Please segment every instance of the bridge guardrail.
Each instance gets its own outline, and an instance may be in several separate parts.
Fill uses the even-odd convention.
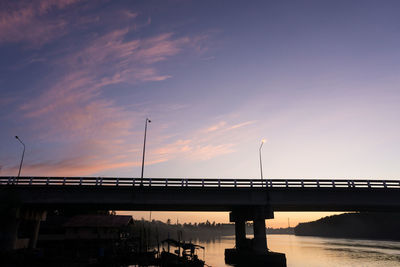
[[[269,188],[395,188],[400,189],[400,180],[377,180],[355,179],[348,180],[344,179],[252,179],[227,179],[205,178],[147,178],[143,179],[137,178],[115,177],[27,177],[0,177],[0,185],[29,186],[120,186],[135,186],[158,187],[209,187],[253,187],[258,188],[262,187]]]

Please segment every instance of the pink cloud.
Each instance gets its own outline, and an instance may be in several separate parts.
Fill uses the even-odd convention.
[[[207,128],[203,130],[205,133],[218,132],[222,133],[240,128],[254,124],[257,121],[253,120],[251,121],[247,121],[231,125],[226,122],[227,121],[222,121]]]
[[[252,121],[247,121],[242,123],[236,124],[228,128],[228,130],[238,129],[239,128],[250,125],[256,123],[256,121],[254,120]]]
[[[60,60],[60,64],[67,62],[72,69],[78,67],[91,71],[93,76],[97,76],[97,79],[108,79],[112,81],[111,83],[125,82],[156,81],[161,81],[170,78],[170,75],[160,75],[152,65],[157,62],[164,61],[180,52],[183,47],[188,44],[190,38],[174,38],[172,33],[161,34],[157,36],[145,39],[140,39],[126,40],[127,37],[130,32],[128,28],[112,31],[91,41],[82,49]]]
[[[41,139],[48,139],[62,141],[70,140],[71,141],[85,139],[93,139],[99,141],[104,141],[108,139],[112,140],[125,137],[131,133],[131,129],[136,122],[134,118],[139,117],[135,112],[127,111],[122,108],[116,106],[113,102],[100,99],[92,99],[87,102],[81,101],[74,102],[73,99],[67,96],[65,99],[55,100],[54,106],[48,108],[44,107],[37,112],[28,113],[28,117],[33,117],[35,122],[32,128]],[[113,144],[111,141],[107,144]]]
[[[226,123],[225,121],[224,121],[222,121],[217,124],[213,125],[205,130],[205,132],[210,133],[208,132],[213,132],[220,129],[227,124]]]
[[[0,105],[7,105],[17,100],[15,97],[4,97],[0,98]]]
[[[201,160],[201,161],[208,160],[224,155],[234,153],[236,145],[242,141],[243,135],[248,132],[247,126],[249,126],[255,123],[255,121],[247,121],[239,123],[229,123],[225,121],[221,121],[208,127],[203,128],[189,133],[190,139],[179,139],[171,143],[168,143],[164,140],[160,140],[159,148],[149,151],[149,157],[154,160],[158,159],[171,160],[179,158],[183,159],[196,161]]]
[[[140,166],[142,162],[138,161],[121,161],[116,158],[102,159],[86,157],[77,157],[75,158],[71,158],[58,161],[45,161],[38,163],[32,163],[24,164],[21,174],[23,176],[84,176],[102,172],[102,171]],[[18,171],[18,166],[14,166],[9,168],[4,168],[2,171],[2,175],[7,175],[14,176]],[[157,161],[149,161],[145,163],[148,165],[154,164],[162,162],[161,159]]]
[[[38,97],[32,100],[27,102],[20,106],[21,110],[26,112],[25,116],[29,118],[38,117],[60,109],[60,107],[74,107],[80,102],[88,101],[96,96],[96,88],[93,86],[91,77],[87,73],[78,71],[67,74],[58,81],[48,90]]]
[[[29,121],[31,130],[37,139],[69,144],[62,159],[52,161],[44,159],[40,162],[33,164],[28,161],[24,168],[26,174],[33,175],[87,175],[117,168],[135,167],[139,163],[126,159],[135,157],[138,153],[136,146],[142,142],[140,133],[140,139],[136,138],[137,134],[134,130],[137,123],[137,118],[142,118],[144,114],[120,106],[112,100],[105,100],[102,95],[104,87],[124,82],[133,83],[152,81],[163,81],[171,76],[159,74],[153,63],[166,60],[180,52],[189,41],[189,38],[175,38],[172,33],[163,34],[144,39],[128,39],[130,30],[125,28],[111,31],[107,34],[101,35],[83,44],[81,48],[73,51],[52,62],[54,68],[63,70],[62,74],[52,76],[54,80],[51,86],[36,97],[21,105],[20,109]],[[160,157],[150,158],[147,164],[152,164],[165,161],[169,159],[166,155],[172,148],[171,146],[160,152]],[[187,153],[189,148],[178,144],[177,148],[183,153]],[[204,149],[197,149],[203,153],[208,152]],[[218,148],[219,154],[224,149]]]
[[[65,68],[70,69],[47,90],[36,98],[20,106],[21,110],[25,112],[25,116],[29,118],[38,118],[44,116],[54,119],[60,124],[73,120],[76,125],[87,124],[79,121],[86,117],[79,117],[73,114],[82,112],[94,114],[94,111],[101,113],[105,110],[111,110],[116,113],[120,114],[124,113],[122,109],[112,108],[113,103],[99,100],[104,86],[125,82],[161,81],[169,78],[169,75],[159,75],[156,70],[150,63],[165,59],[170,56],[175,55],[186,41],[172,39],[172,34],[163,34],[159,36],[143,40],[124,41],[126,33],[130,32],[126,29],[113,31],[90,42],[85,48],[67,55],[54,64],[61,65]],[[102,116],[108,118],[112,116]],[[70,126],[74,129],[78,127]]]
[[[197,160],[197,159],[202,160],[208,160],[222,155],[229,154],[235,152],[234,145],[235,144],[227,143],[229,144],[211,145],[205,145],[196,147],[195,151],[191,154],[192,159]]]
[[[163,146],[160,148],[153,150],[152,153],[153,155],[157,155],[157,157],[163,158],[167,158],[171,156],[171,155],[175,156],[177,154],[187,152],[192,150],[191,144],[193,140],[178,140],[173,143],[167,144]]]
[[[192,139],[190,140],[178,140],[173,143],[165,145],[160,148],[151,151],[150,158],[154,160],[159,160],[166,161],[177,158],[184,158],[192,160],[208,160],[215,157],[222,155],[227,154],[234,152],[234,144],[220,144],[216,145],[210,144],[206,144],[201,140]]]
[[[130,19],[135,18],[139,15],[137,14],[139,13],[128,10],[123,10],[121,13],[125,16],[129,18]]]
[[[43,0],[38,3],[36,3],[36,5],[38,9],[40,14],[44,14],[46,13],[53,8],[62,9],[68,6],[83,0]]]
[[[140,81],[162,81],[170,78],[173,76],[167,75],[158,75],[156,70],[152,68],[143,68],[145,69],[140,69],[133,73],[133,78]]]
[[[80,0],[62,0],[58,1],[52,0],[45,0],[38,2],[16,1],[11,1],[4,4],[0,12],[0,42],[12,42],[27,41],[33,44],[39,45],[47,42],[64,34],[65,33],[66,21],[61,18],[57,18],[50,21],[44,16],[52,9],[63,9],[79,1]]]
[[[176,39],[172,39],[172,33],[164,33],[166,34],[161,34],[155,37],[143,40],[142,44],[143,48],[139,50],[137,55],[137,59],[143,60],[144,62],[149,64],[165,60],[169,56],[175,55],[179,52],[182,45],[190,43],[190,39],[186,37]]]
[[[196,42],[203,42],[204,38],[188,37],[178,37],[169,32],[145,38],[137,38],[136,34],[139,28],[148,26],[151,22],[151,18],[143,25],[136,27],[131,26],[117,29],[108,27],[106,33],[98,33],[80,41],[76,46],[70,45],[63,51],[42,51],[39,58],[32,57],[26,64],[39,60],[49,65],[54,71],[48,74],[39,85],[41,93],[23,103],[19,108],[27,122],[26,127],[38,142],[53,142],[61,147],[52,146],[56,150],[62,150],[58,159],[44,156],[37,162],[27,160],[24,166],[24,173],[31,175],[88,175],[111,169],[135,167],[139,163],[128,159],[134,159],[140,150],[142,139],[135,130],[138,118],[143,118],[143,111],[137,111],[121,106],[112,100],[106,100],[102,93],[113,85],[124,83],[158,82],[171,78],[169,73],[160,73],[157,64],[179,54],[186,48],[197,49]],[[40,2],[9,2],[6,7],[0,10],[0,43],[9,42],[27,43],[34,46],[39,46],[72,32],[72,25],[99,22],[99,17],[81,17],[74,22],[67,16],[59,15],[81,0],[45,0]],[[153,164],[169,160],[171,155],[188,155],[204,159],[229,152],[230,145],[205,145],[199,142],[179,140],[170,144],[162,144],[157,156],[148,160],[147,164]],[[140,14],[132,11],[122,11],[124,22],[135,19]],[[18,166],[4,167],[3,172],[13,174]]]
[[[129,159],[135,158],[134,154],[137,154],[142,150],[136,147],[130,150],[126,149],[126,140],[123,138],[118,138],[112,134],[107,138],[103,138],[106,132],[122,128],[117,125],[109,125],[102,128],[89,126],[86,130],[94,129],[101,132],[99,137],[89,131],[88,136],[93,139],[84,141],[79,146],[85,153],[72,156],[68,154],[66,158],[58,160],[44,160],[37,163],[24,163],[23,175],[55,176],[79,176],[90,175],[116,169],[138,167],[141,163],[140,159],[136,157],[137,161]],[[195,137],[192,139],[179,139],[171,143],[167,143],[156,149],[151,149],[148,154],[147,165],[155,164],[175,159],[183,159],[195,161],[200,161],[209,160],[217,157],[235,152],[235,144],[231,142],[229,143],[223,143],[216,141],[219,144],[211,143],[217,135],[212,135],[204,136],[202,129],[189,134]],[[3,175],[15,175],[18,169],[17,164],[15,166],[4,168],[2,172]],[[86,123],[90,120],[80,113],[71,126],[76,124],[77,120]],[[68,128],[68,124],[66,128],[62,127],[59,130]],[[84,125],[78,126],[73,127],[84,127]],[[228,129],[231,126],[227,125]]]

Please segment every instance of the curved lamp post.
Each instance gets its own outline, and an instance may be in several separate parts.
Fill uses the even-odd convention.
[[[25,150],[25,144],[20,140],[21,139],[17,136],[14,137],[23,145],[23,151],[20,164],[19,169],[18,176],[16,177],[20,177],[21,170],[23,162]]]
[[[261,184],[263,188],[263,175],[262,164],[262,160],[261,149],[263,145],[266,141],[265,139],[262,139],[261,144],[259,150],[260,167],[261,179]]]
[[[151,121],[151,120],[147,118],[146,117],[145,126],[144,138],[143,153],[142,162],[141,179],[141,185],[143,185],[143,180],[144,168],[145,152],[146,141],[147,129],[147,124],[152,122]]]

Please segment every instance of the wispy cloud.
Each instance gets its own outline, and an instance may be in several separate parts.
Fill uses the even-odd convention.
[[[117,8],[97,13],[82,13],[68,16],[77,6],[94,7],[94,3],[78,0],[45,0],[37,3],[28,1],[9,1],[0,3],[0,44],[9,43],[27,44],[38,51],[23,62],[17,63],[19,69],[31,64],[46,65],[51,69],[41,81],[33,85],[36,95],[22,101],[17,108],[25,120],[25,125],[34,140],[44,143],[52,141],[54,150],[62,150],[55,159],[51,157],[52,153],[46,153],[46,148],[33,152],[42,156],[27,160],[24,166],[24,173],[30,175],[85,175],[98,173],[110,169],[135,167],[139,163],[135,161],[141,139],[135,129],[139,118],[142,119],[144,110],[121,105],[116,98],[106,97],[121,84],[133,85],[146,82],[159,82],[172,78],[171,73],[162,73],[159,68],[159,64],[179,54],[186,49],[197,52],[206,50],[206,35],[192,36],[179,36],[171,32],[161,32],[151,35],[138,34],[147,27],[153,26],[149,15],[142,15],[139,11]],[[231,145],[206,145],[191,141],[186,142],[175,139],[171,142],[162,143],[157,157],[149,158],[149,164],[170,160],[170,154],[179,155],[186,153],[192,157],[205,159],[220,154],[229,153]],[[17,166],[3,166],[3,173],[14,172]],[[174,109],[182,108],[182,104],[175,104]],[[95,25],[95,31],[85,29]],[[80,42],[71,42],[78,37]]]
[[[203,130],[205,133],[209,133],[217,131],[224,132],[237,129],[240,128],[250,125],[254,124],[257,121],[253,120],[251,121],[247,121],[231,125],[232,124],[229,124],[225,121],[221,121]]]
[[[79,68],[86,72],[97,81],[100,81],[99,87],[122,82],[157,81],[161,81],[170,77],[170,75],[160,75],[153,65],[155,63],[166,60],[170,57],[179,53],[184,46],[190,42],[190,38],[174,38],[173,33],[164,33],[157,36],[144,39],[129,39],[130,30],[127,28],[112,31],[91,41],[77,52],[61,59],[61,64],[66,63],[72,68]]]
[[[138,167],[141,163],[140,159],[135,160],[131,160],[141,149],[135,148],[129,150],[126,146],[126,141],[124,138],[116,139],[116,136],[112,136],[102,139],[106,131],[105,127],[103,133],[98,136],[94,136],[93,140],[84,140],[79,145],[84,152],[72,155],[67,153],[65,157],[58,160],[49,159],[36,162],[27,162],[24,166],[24,175],[37,175],[72,176],[91,175],[115,169]],[[237,125],[248,125],[252,124],[248,122],[238,123],[229,123],[225,122],[222,127],[205,135],[204,129],[198,129],[188,134],[192,139],[179,139],[169,142],[160,137],[158,141],[154,140],[160,148],[151,149],[148,154],[147,165],[155,164],[176,159],[183,159],[191,161],[204,161],[236,152],[235,148],[243,133],[239,127],[233,127]],[[18,169],[17,165],[3,169],[3,175],[14,175]],[[114,129],[119,129],[118,126],[109,128],[110,132]],[[102,130],[100,126],[99,131]]]
[[[1,98],[0,99],[0,105],[4,105],[4,106],[9,104],[15,101],[17,99],[14,97],[3,97]]]
[[[139,13],[128,10],[124,10],[120,12],[123,14],[121,15],[123,15],[130,19],[135,18],[139,15],[137,14]]]
[[[238,123],[229,123],[225,121],[221,121],[208,127],[198,129],[188,134],[192,138],[188,139],[179,139],[170,143],[163,141],[164,145],[157,149],[151,150],[151,158],[155,160],[170,160],[180,158],[196,161],[201,160],[201,161],[208,160],[224,155],[230,154],[236,152],[235,146],[236,147],[242,137],[244,128],[253,124],[256,121],[249,121]]]
[[[46,16],[50,11],[63,9],[80,1],[81,0],[44,0],[39,2],[23,1],[7,1],[0,3],[0,43],[5,42],[15,42],[26,41],[36,45],[40,45],[64,34],[67,23],[65,19],[61,17],[53,18],[50,20]]]
[[[36,97],[27,101],[19,107],[28,121],[28,126],[36,139],[56,142],[64,144],[68,142],[69,150],[60,160],[43,160],[37,163],[27,162],[24,169],[29,175],[44,173],[55,175],[86,174],[91,174],[114,168],[135,167],[138,162],[126,161],[126,158],[134,158],[132,153],[137,153],[132,144],[132,137],[136,136],[135,127],[137,123],[137,118],[143,118],[142,110],[137,111],[120,106],[113,100],[106,99],[103,94],[108,86],[123,83],[134,83],[154,81],[158,82],[172,77],[167,74],[159,74],[156,64],[178,54],[184,47],[190,47],[191,39],[187,37],[176,38],[173,33],[165,33],[146,38],[132,38],[132,29],[124,28],[109,31],[85,42],[61,57],[46,60],[54,67],[55,71],[49,75],[51,86]],[[150,160],[149,164],[168,160],[168,157],[161,156]],[[186,149],[178,145],[176,149]],[[14,170],[11,166],[7,171]],[[220,152],[224,148],[219,147]]]
[[[207,160],[211,159],[215,157],[234,152],[234,144],[230,143],[226,144],[208,144],[204,143],[205,140],[188,139],[186,140],[178,140],[172,143],[164,145],[160,148],[151,151],[150,158],[154,160],[161,161],[166,161],[178,158],[184,158],[188,160]]]
[[[164,60],[178,53],[183,45],[187,43],[188,39],[184,38],[173,39],[173,35],[169,33],[142,40],[124,40],[129,31],[127,28],[113,31],[90,42],[82,49],[59,59],[54,63],[56,67],[62,67],[68,72],[60,75],[49,89],[44,91],[41,95],[27,102],[20,106],[26,117],[32,119],[38,119],[40,123],[35,123],[36,128],[43,129],[47,125],[51,125],[45,135],[75,135],[87,136],[89,129],[96,132],[95,136],[111,137],[109,132],[116,132],[118,136],[125,136],[129,134],[129,130],[132,126],[132,118],[137,117],[137,113],[125,110],[112,101],[102,99],[102,91],[105,86],[124,82],[131,83],[154,81],[161,81],[171,76],[167,75],[159,75],[153,64]]]
[[[140,166],[141,162],[139,161],[131,161],[121,160],[117,161],[113,158],[109,159],[101,158],[77,157],[60,160],[49,160],[38,163],[29,163],[24,165],[21,175],[24,176],[81,176],[92,175],[104,171],[124,168]],[[1,173],[4,175],[15,175],[18,171],[18,166],[14,166],[6,169]],[[152,162],[150,161],[145,163],[149,165],[162,162],[162,160]]]
[[[250,121],[248,121],[240,123],[233,125],[228,128],[227,129],[227,130],[231,130],[240,128],[246,126],[256,123],[256,121],[254,120]]]
[[[224,121],[222,121],[218,123],[209,127],[206,129],[205,130],[206,133],[212,132],[216,131],[220,129],[226,125],[226,122]]]

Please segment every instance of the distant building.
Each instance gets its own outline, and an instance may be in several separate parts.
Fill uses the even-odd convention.
[[[124,251],[126,245],[132,238],[132,226],[134,222],[132,216],[113,215],[105,214],[86,214],[84,215],[64,216],[65,215],[48,216],[48,220],[44,222],[39,235],[39,247],[45,248],[47,252],[55,257],[60,256],[64,259],[71,259],[88,260],[115,255],[116,251]]]
[[[128,227],[133,224],[133,220],[132,216],[118,215],[104,215],[90,214],[88,215],[78,215],[70,218],[63,226],[65,230],[65,239],[68,240],[118,240],[124,239],[128,237],[129,233]]]

